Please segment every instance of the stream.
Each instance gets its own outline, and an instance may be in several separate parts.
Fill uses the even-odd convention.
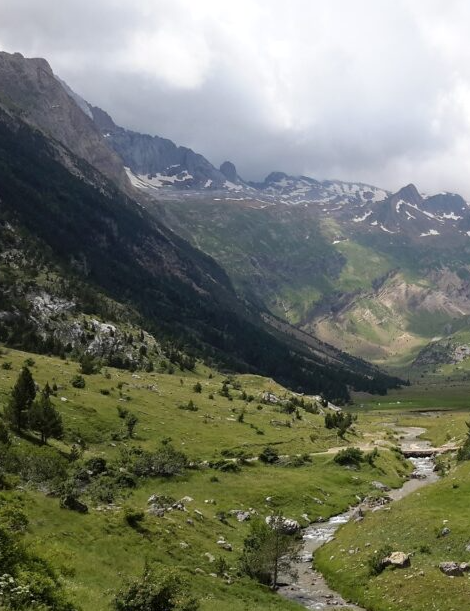
[[[365,611],[363,608],[346,601],[336,592],[329,587],[321,573],[312,569],[312,558],[315,551],[323,545],[333,539],[335,533],[340,526],[348,522],[353,516],[357,516],[362,505],[359,505],[331,518],[327,521],[313,523],[303,531],[303,542],[300,555],[293,568],[297,571],[297,577],[293,583],[281,586],[278,591],[283,597],[297,602],[308,609],[321,611],[330,607],[337,609],[345,608],[356,611]],[[420,488],[438,480],[438,476],[434,471],[434,459],[431,457],[409,458],[415,467],[411,479],[407,480],[401,487],[387,492],[388,496],[394,501],[399,500]],[[395,431],[401,436],[399,444],[402,450],[422,450],[430,446],[429,441],[417,439],[426,429],[417,427],[395,427]]]

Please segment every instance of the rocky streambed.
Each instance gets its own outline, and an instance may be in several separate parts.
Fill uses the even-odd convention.
[[[336,592],[329,587],[321,573],[312,568],[312,559],[316,550],[331,540],[339,527],[359,515],[365,505],[359,505],[339,515],[332,517],[328,521],[313,523],[303,531],[303,542],[300,555],[294,567],[298,575],[294,583],[280,587],[278,591],[283,596],[299,603],[308,609],[321,611],[329,608],[365,611],[363,608],[345,600]],[[401,499],[418,489],[436,481],[438,477],[434,470],[434,457],[411,457],[414,467],[412,477],[404,483],[402,487],[386,493],[394,501]],[[416,427],[400,427],[395,430],[400,434],[400,445],[403,450],[423,450],[430,446],[429,442],[418,438],[426,429]],[[379,506],[371,510],[380,509]]]

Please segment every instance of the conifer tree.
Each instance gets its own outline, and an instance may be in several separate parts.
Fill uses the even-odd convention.
[[[5,418],[12,428],[19,432],[27,427],[28,423],[28,418],[30,410],[36,395],[36,386],[30,371],[27,366],[23,367],[13,388],[8,402],[5,409]]]
[[[40,434],[42,444],[46,444],[49,438],[60,439],[63,435],[63,427],[61,415],[54,407],[49,396],[43,392],[33,404],[30,411],[30,428]]]

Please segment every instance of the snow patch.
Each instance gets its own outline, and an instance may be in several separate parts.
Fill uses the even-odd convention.
[[[461,220],[463,217],[457,215],[453,212],[449,213],[446,213],[442,214],[440,218],[445,219],[457,220]]]
[[[243,187],[241,185],[237,185],[234,183],[230,181],[226,180],[223,186],[229,190],[234,191],[238,191],[242,190]]]
[[[361,217],[355,217],[353,220],[354,223],[362,222],[366,220],[372,213],[372,211],[368,211]]]
[[[439,235],[440,235],[438,231],[433,229],[432,229],[428,231],[430,232],[422,233],[421,232],[420,237],[432,236]]]

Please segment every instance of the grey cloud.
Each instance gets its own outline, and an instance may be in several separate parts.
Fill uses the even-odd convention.
[[[228,0],[142,0],[131,3],[120,0],[41,0],[2,0],[0,11],[0,45],[6,50],[47,57],[55,71],[85,98],[109,111],[120,125],[165,136],[205,154],[215,165],[230,158],[244,177],[257,180],[272,170],[371,182],[392,189],[413,181],[423,190],[457,190],[470,198],[470,53],[462,25],[470,19],[470,6],[464,1],[416,0],[412,4],[403,0],[331,0],[327,3],[317,0],[240,0],[236,4]]]

